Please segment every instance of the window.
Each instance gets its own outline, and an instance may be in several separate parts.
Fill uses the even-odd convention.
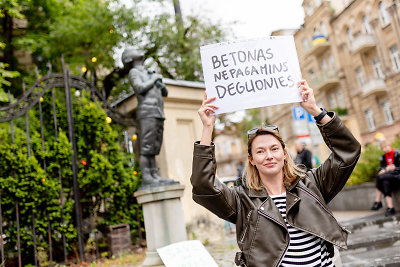
[[[334,56],[331,54],[329,57],[329,62],[330,68],[332,72],[336,72],[336,66]]]
[[[328,33],[325,25],[324,22],[321,21],[320,24],[320,30],[321,34],[323,34],[326,38],[328,35]]]
[[[400,56],[397,45],[395,45],[390,48],[390,57],[392,62],[393,68],[393,70],[397,72],[398,71],[400,70]]]
[[[241,154],[242,152],[242,148],[241,143],[239,139],[237,139],[235,140],[238,151],[238,154]]]
[[[339,90],[337,90],[336,95],[339,106],[339,107],[344,108],[346,107],[344,97],[342,92],[339,88]]]
[[[231,143],[231,151],[233,155],[238,154],[238,149],[237,144],[234,139]]]
[[[327,74],[328,70],[328,66],[326,60],[324,60],[326,59],[322,60],[321,65],[321,69],[323,73],[322,73],[325,77]]]
[[[358,67],[355,72],[356,72],[357,81],[358,81],[360,88],[365,82],[365,81],[362,69],[361,67]]]
[[[372,30],[368,20],[368,17],[367,16],[363,16],[362,21],[363,26],[363,30],[365,34],[372,34]]]
[[[305,37],[302,41],[302,43],[304,51],[308,51],[309,49],[309,44],[307,39]]]
[[[378,57],[374,57],[376,58],[372,59],[372,65],[375,75],[375,77],[379,79],[383,79],[384,77],[380,61]]]
[[[381,103],[383,113],[386,124],[392,124],[394,121],[393,113],[392,112],[391,105],[388,99],[384,100]]]
[[[333,109],[337,108],[337,101],[334,93],[329,93],[328,96],[328,100],[330,109]]]
[[[376,128],[375,124],[374,117],[372,109],[368,108],[370,109],[366,109],[365,112],[366,120],[368,128],[370,131],[374,131]]]
[[[231,148],[228,142],[222,142],[223,154],[223,155],[227,155],[231,154],[230,148]]]
[[[314,27],[313,33],[313,37],[314,36],[320,35],[318,34],[320,33],[317,27]]]
[[[310,80],[313,84],[316,80],[316,76],[315,73],[313,69],[310,69],[308,73],[309,73]]]
[[[230,164],[226,164],[225,167],[225,172],[226,176],[232,176],[233,174],[232,166]]]
[[[346,32],[347,37],[350,48],[351,46],[354,38],[353,37],[353,36],[351,28],[348,28]]]
[[[390,20],[389,15],[386,9],[386,5],[385,2],[381,1],[378,6],[379,12],[379,16],[382,27],[384,27],[390,23]]]
[[[306,7],[306,13],[309,17],[310,16],[312,15],[314,11],[312,6],[309,4],[307,4]]]

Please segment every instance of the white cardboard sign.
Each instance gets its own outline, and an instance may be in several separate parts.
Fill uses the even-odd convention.
[[[208,97],[216,97],[215,105],[220,108],[215,112],[217,114],[258,107],[297,102],[301,102],[301,97],[296,83],[302,78],[293,36],[272,36],[267,38],[236,42],[214,44],[201,47],[200,50],[206,90]]]
[[[185,241],[174,243],[170,245],[156,249],[163,262],[166,267],[219,267],[214,260],[199,240],[192,240],[190,241]]]

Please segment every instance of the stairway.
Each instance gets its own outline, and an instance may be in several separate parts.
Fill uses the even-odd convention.
[[[340,222],[343,226],[352,232],[349,236],[348,241],[348,250],[340,250],[340,254],[343,267],[367,267],[371,266],[400,267],[400,224],[397,223],[400,218],[399,213],[391,217],[385,217],[382,213],[344,221]]]

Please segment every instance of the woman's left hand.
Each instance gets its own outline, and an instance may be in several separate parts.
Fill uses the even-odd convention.
[[[301,96],[303,101],[299,103],[307,112],[313,116],[316,116],[321,113],[321,112],[320,108],[316,105],[316,101],[314,96],[313,89],[309,87],[308,83],[304,80],[300,80],[298,83],[299,92]]]

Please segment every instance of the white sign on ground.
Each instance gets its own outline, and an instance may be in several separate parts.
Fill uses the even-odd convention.
[[[302,78],[293,36],[272,36],[267,38],[237,42],[221,43],[204,46],[200,48],[205,84],[208,97],[216,97],[214,104],[218,106],[217,114],[265,106],[287,103],[300,102],[301,98],[297,86],[297,82]]]
[[[190,241],[185,241],[174,243],[170,245],[157,249],[157,251],[166,267],[219,267],[214,260],[199,240],[192,240]]]

